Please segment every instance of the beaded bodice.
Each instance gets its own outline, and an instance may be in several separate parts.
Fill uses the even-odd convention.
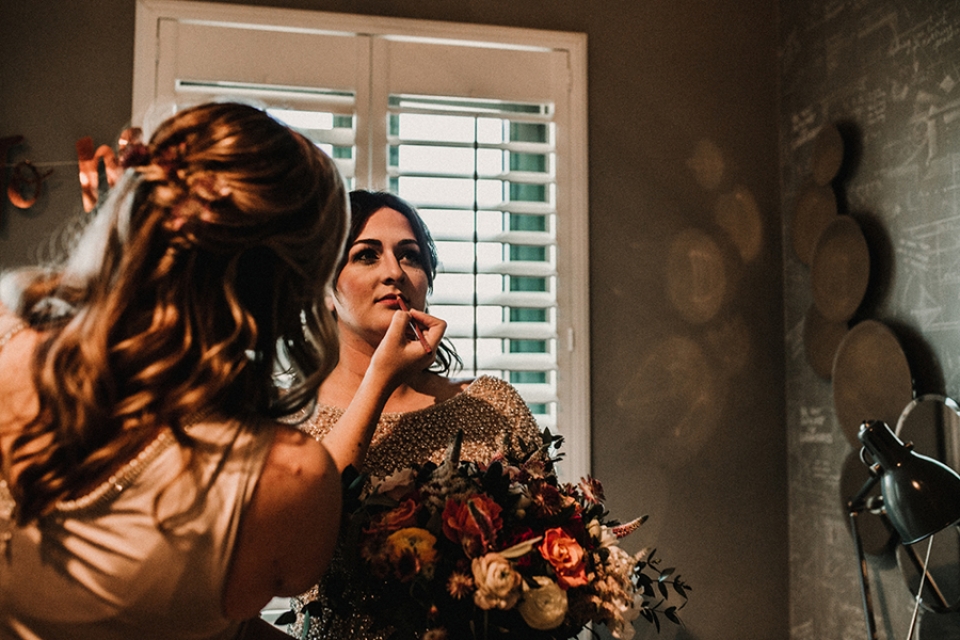
[[[408,413],[384,413],[379,422],[365,461],[363,471],[381,477],[413,464],[428,461],[441,462],[451,438],[460,429],[464,435],[460,459],[487,462],[502,451],[518,451],[520,442],[539,442],[539,429],[531,413],[515,389],[508,382],[489,376],[480,376],[461,393],[441,403]],[[384,640],[391,635],[389,629],[377,629],[373,619],[366,612],[376,605],[371,596],[352,587],[347,563],[338,550],[327,573],[319,585],[292,601],[293,609],[299,613],[305,603],[315,600],[322,602],[323,612],[319,619],[312,619],[308,636],[313,640],[328,640],[348,638],[352,640]],[[319,404],[311,417],[298,426],[319,439],[331,430],[343,413],[342,409]],[[302,637],[303,615],[290,631],[297,637]],[[337,593],[337,603],[347,602],[347,608],[336,608],[328,593]]]

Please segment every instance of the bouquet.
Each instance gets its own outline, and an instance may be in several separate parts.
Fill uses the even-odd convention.
[[[596,479],[584,478],[576,485],[560,483],[555,471],[561,437],[544,430],[541,443],[533,443],[522,456],[502,456],[486,465],[460,460],[461,433],[452,442],[440,466],[430,462],[378,479],[358,476],[348,485],[341,545],[357,587],[370,594],[371,616],[396,632],[390,638],[441,640],[517,638],[547,640],[573,639],[590,624],[605,624],[615,638],[632,639],[635,620],[641,617],[660,628],[660,615],[677,625],[690,588],[672,568],[660,569],[654,550],[646,549],[632,555],[619,546],[619,540],[642,525],[646,517],[622,524],[608,518],[601,485]],[[679,596],[680,605],[666,604],[671,595]],[[310,621],[310,602],[304,608]]]

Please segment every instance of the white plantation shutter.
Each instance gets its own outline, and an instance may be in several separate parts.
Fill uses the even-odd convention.
[[[448,321],[448,334],[464,361],[467,376],[491,373],[513,383],[542,424],[565,435],[563,474],[573,480],[589,471],[589,362],[587,255],[585,38],[578,34],[173,0],[138,0],[133,109],[135,123],[157,102],[181,103],[228,97],[253,100],[304,133],[334,158],[351,188],[387,189],[416,205],[436,240],[441,266],[429,303],[432,312]]]
[[[556,427],[557,388],[556,267],[555,149],[552,105],[455,98],[390,96],[388,116],[388,189],[416,205],[436,241],[441,265],[429,303],[432,312],[448,321],[448,334],[471,375],[489,373],[508,380],[518,388],[542,426]]]

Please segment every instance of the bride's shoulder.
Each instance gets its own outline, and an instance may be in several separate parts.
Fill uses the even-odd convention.
[[[507,381],[497,377],[489,375],[482,375],[474,379],[467,382],[463,390],[465,394],[470,395],[487,400],[496,400],[503,402],[511,403],[517,401],[521,402],[519,392]]]

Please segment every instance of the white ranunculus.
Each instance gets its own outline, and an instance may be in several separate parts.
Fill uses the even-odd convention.
[[[566,592],[561,589],[556,582],[544,576],[535,576],[534,580],[540,585],[536,588],[529,588],[525,583],[523,597],[517,609],[531,629],[548,630],[558,627],[563,621],[568,609],[568,601]]]
[[[510,609],[515,605],[520,596],[520,588],[522,581],[520,574],[514,570],[509,560],[498,553],[490,552],[481,557],[472,559],[472,571],[476,588],[474,595],[474,603],[483,610],[496,609]]]
[[[601,547],[610,547],[618,544],[618,540],[616,536],[610,528],[600,523],[597,519],[593,519],[588,523],[587,528],[588,532],[593,539],[598,541]]]

